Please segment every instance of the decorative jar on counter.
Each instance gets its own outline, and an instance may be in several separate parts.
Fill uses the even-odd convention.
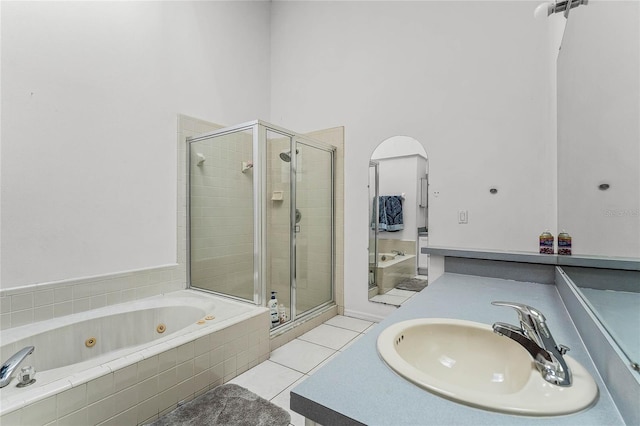
[[[567,232],[563,230],[558,236],[558,255],[572,255],[572,238]]]
[[[551,234],[549,230],[545,230],[539,237],[539,249],[541,254],[554,254],[554,238],[552,234]]]

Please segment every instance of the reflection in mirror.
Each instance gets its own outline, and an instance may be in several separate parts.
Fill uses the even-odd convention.
[[[640,362],[639,316],[640,295],[640,218],[640,3],[621,1],[593,2],[572,11],[566,26],[562,48],[558,60],[558,231],[565,230],[572,235],[573,256],[620,258],[628,259],[631,271],[590,270],[585,273],[573,268],[569,274],[580,290],[584,299],[632,362]],[[629,285],[619,288],[621,273],[628,278]]]
[[[426,246],[428,239],[428,207],[427,192],[428,166],[427,155],[421,144],[413,138],[402,136],[396,136],[383,141],[372,154],[369,169],[369,261],[368,278],[369,300],[398,306],[422,289],[427,286],[427,272],[428,262],[427,255],[420,255],[420,244]]]

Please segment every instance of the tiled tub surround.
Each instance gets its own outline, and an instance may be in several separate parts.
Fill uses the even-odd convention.
[[[416,255],[416,240],[403,240],[387,238],[381,237],[378,242],[379,248],[379,253],[389,253],[393,251],[400,251],[410,255]]]
[[[403,240],[388,238],[380,238],[378,241],[378,248],[379,256],[389,253],[399,252],[406,253],[403,255],[396,255],[394,259],[384,261],[379,258],[377,267],[375,271],[375,279],[378,289],[377,294],[384,294],[391,290],[400,282],[408,278],[412,278],[417,274],[416,251],[416,240]],[[368,297],[372,297],[371,293]]]
[[[152,268],[106,275],[30,285],[0,290],[0,329],[6,329],[95,309],[144,298],[163,293],[185,289],[184,269],[183,265],[176,264]]]
[[[393,289],[398,284],[403,281],[416,275],[416,256],[414,255],[409,254],[402,256],[398,255],[393,259],[378,262],[378,265],[375,269],[375,278],[378,289],[378,294],[383,294]]]
[[[604,425],[625,424],[572,322],[554,285],[519,282],[502,279],[445,273],[325,366],[291,391],[291,408],[313,421],[323,424],[419,425],[464,424],[524,425],[532,423],[554,425]],[[394,373],[378,356],[376,344],[380,332],[393,323],[420,317],[455,318],[490,324],[497,321],[513,323],[518,321],[513,310],[491,306],[492,300],[507,300],[530,304],[544,313],[555,339],[571,348],[570,355],[585,367],[594,378],[599,388],[599,396],[595,404],[587,410],[570,415],[542,418],[509,415],[487,411],[456,403],[423,390]],[[391,400],[380,399],[380,395],[394,395]]]
[[[36,384],[21,389],[16,387],[16,380],[0,390],[0,424],[5,425],[43,425],[58,421],[63,424],[106,424],[133,425],[147,422],[176,407],[179,402],[189,400],[231,379],[269,357],[268,310],[189,290],[184,290],[167,295],[102,309],[3,331],[3,358],[18,346],[34,344],[37,350],[22,363],[36,367]],[[90,350],[84,347],[87,337],[97,337],[96,350],[100,345],[113,347],[118,341],[127,342],[127,347],[114,349],[88,360]],[[170,335],[145,343],[141,341],[153,339],[155,332],[143,329],[154,328],[160,320]],[[77,363],[65,366],[65,359],[74,357],[60,349],[78,347],[73,349]],[[118,316],[125,321],[126,325],[119,324]],[[63,341],[71,336],[77,342]],[[113,335],[101,335],[105,330]],[[92,329],[82,329],[88,324]],[[196,324],[203,319],[205,324]],[[34,337],[25,337],[30,332]]]

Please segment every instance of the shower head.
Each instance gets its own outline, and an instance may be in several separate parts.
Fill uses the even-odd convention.
[[[280,159],[286,162],[290,162],[291,160],[291,151],[289,150],[285,151],[282,151],[279,155]],[[300,153],[299,152],[298,148],[297,150],[296,148],[296,154]]]
[[[534,11],[534,17],[539,18],[537,17],[549,16],[555,13],[564,12],[565,19],[566,17],[567,19],[570,9],[577,7],[581,5],[587,5],[589,0],[556,0],[552,2],[551,1],[540,4]]]
[[[280,159],[286,162],[290,162],[291,160],[290,151],[284,151],[279,154]]]

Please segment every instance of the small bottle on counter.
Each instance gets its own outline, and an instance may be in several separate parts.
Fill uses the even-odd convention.
[[[539,237],[539,250],[541,254],[554,254],[554,238],[552,234],[551,234],[549,230],[545,230]]]
[[[572,238],[567,232],[563,230],[558,236],[558,255],[572,255]]]

